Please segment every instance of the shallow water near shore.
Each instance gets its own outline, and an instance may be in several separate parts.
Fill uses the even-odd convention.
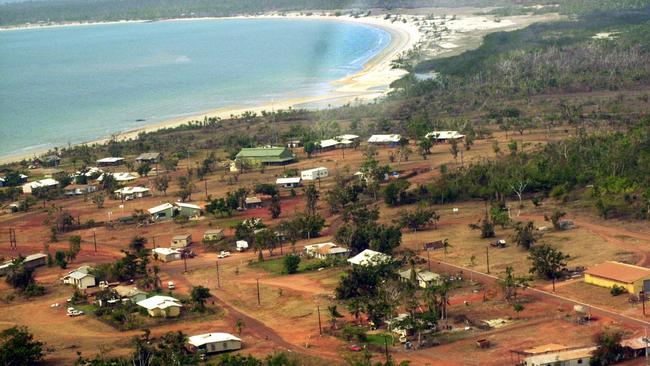
[[[333,89],[331,82],[358,72],[371,59],[390,43],[390,34],[382,29],[360,24],[323,20],[249,19],[152,22],[17,30],[0,32],[0,157],[51,147],[79,143],[169,120],[227,106],[246,107],[291,98],[325,95]]]

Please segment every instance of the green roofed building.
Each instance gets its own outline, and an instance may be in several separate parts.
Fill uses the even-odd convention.
[[[236,160],[239,161],[245,160],[254,165],[266,164],[267,165],[283,165],[292,162],[295,158],[292,152],[287,147],[263,147],[259,148],[243,148],[236,156]]]

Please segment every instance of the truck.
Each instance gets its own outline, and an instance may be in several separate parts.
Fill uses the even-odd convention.
[[[249,247],[249,245],[247,241],[242,240],[238,240],[237,242],[236,240],[236,249],[238,252],[242,252],[248,249]]]

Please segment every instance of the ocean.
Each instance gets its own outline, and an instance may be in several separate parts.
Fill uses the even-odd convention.
[[[390,34],[378,28],[354,23],[323,20],[271,19],[222,19],[109,24],[0,31],[0,157],[90,141],[167,120],[194,115],[223,107],[257,105],[275,100],[326,94],[332,90],[331,82],[360,71],[368,61],[390,43]]]

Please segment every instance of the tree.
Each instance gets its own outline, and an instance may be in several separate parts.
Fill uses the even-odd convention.
[[[553,291],[555,291],[555,281],[564,269],[566,269],[567,261],[570,260],[570,256],[563,253],[557,249],[547,244],[542,244],[542,245],[531,248],[528,258],[532,263],[529,272],[553,281]]]
[[[273,251],[275,248],[277,240],[277,236],[273,230],[266,228],[259,230],[255,235],[255,247],[258,252],[259,260],[262,261],[264,260],[262,252],[264,249],[268,249],[271,256],[273,255]]]
[[[619,362],[624,350],[621,344],[623,333],[616,330],[607,329],[595,335],[594,338],[597,348],[593,353],[590,361],[590,365],[597,366],[604,366],[614,364]]]
[[[191,175],[186,176],[181,176],[178,178],[180,190],[177,192],[177,196],[183,201],[190,200],[193,191],[195,187],[194,183],[192,181]]]
[[[61,250],[57,250],[55,253],[55,263],[62,269],[68,268],[67,267],[66,254],[65,252]]]
[[[318,149],[318,144],[312,141],[309,141],[305,143],[303,148],[305,153],[306,153],[308,158],[311,158],[312,154]]]
[[[105,197],[104,194],[100,193],[98,193],[94,195],[93,194],[92,201],[96,205],[98,209],[104,208],[103,207],[105,201]]]
[[[567,214],[565,212],[558,209],[554,209],[553,213],[551,214],[550,218],[546,217],[548,221],[550,219],[551,222],[555,230],[561,230],[562,228],[560,224],[560,220]]]
[[[242,319],[240,318],[239,317],[236,321],[235,325],[236,331],[237,329],[238,336],[241,336],[242,330],[243,329],[245,325]]]
[[[316,215],[317,205],[318,200],[319,196],[319,193],[314,184],[311,184],[306,187],[305,191],[306,207],[306,213],[308,216],[312,216]]]
[[[447,238],[446,237],[443,241],[443,252],[445,257],[445,259],[448,253],[449,248],[453,247],[449,242]]]
[[[34,365],[39,363],[42,359],[44,355],[43,349],[44,343],[35,340],[26,327],[21,327],[13,326],[0,332],[0,364],[10,366]]]
[[[271,205],[270,203],[269,210],[270,214],[273,219],[280,217],[281,211],[280,196],[277,194],[272,196]]]
[[[146,238],[142,236],[136,235],[131,241],[129,244],[129,248],[133,250],[137,253],[139,253],[145,250],[146,249],[145,247],[147,243],[147,239]]]
[[[339,313],[338,308],[337,310],[337,305],[328,305],[327,310],[328,308],[328,313],[330,320],[332,329],[337,329],[337,319],[343,317],[343,315]]]
[[[398,217],[395,221],[400,227],[404,228],[408,228],[415,232],[419,229],[428,225],[435,221],[439,220],[440,216],[436,213],[434,209],[420,206],[416,210],[412,211],[402,210],[398,212]]]
[[[512,266],[507,266],[505,272],[505,276],[497,281],[502,288],[504,293],[504,297],[506,301],[517,301],[517,289],[521,287],[524,288],[528,287],[530,278],[523,276],[517,276],[514,274],[514,270]]]
[[[404,179],[399,179],[388,184],[384,189],[384,202],[391,206],[396,206],[401,204],[405,204],[409,202],[409,198],[407,193],[407,189],[408,189],[411,183]]]
[[[282,221],[278,227],[283,234],[286,239],[291,243],[292,251],[295,255],[295,247],[296,243],[301,237],[301,228],[299,220],[293,219],[295,220]]]
[[[151,165],[150,164],[145,162],[145,163],[140,164],[137,169],[138,174],[142,177],[146,177],[152,169]]]
[[[205,304],[206,300],[212,296],[208,288],[201,286],[192,286],[191,297],[192,301],[195,305],[195,308],[200,311],[205,311]]]
[[[154,184],[156,188],[159,192],[163,192],[163,193],[166,197],[167,189],[169,188],[169,184],[171,180],[171,178],[167,174],[155,176]]]
[[[538,235],[535,230],[533,222],[530,221],[525,224],[518,222],[515,226],[515,233],[514,240],[517,245],[527,250],[530,250],[538,240]]]
[[[481,230],[481,238],[485,239],[486,238],[491,238],[495,237],[494,224],[490,220],[486,212],[485,216],[481,221],[480,219],[478,224],[469,224],[470,229],[475,230]]]
[[[69,249],[66,253],[66,257],[69,262],[73,262],[76,258],[77,254],[80,252],[81,248],[81,237],[77,235],[74,235],[69,237]]]
[[[450,151],[455,160],[457,157],[459,153],[458,140],[453,138],[449,140],[450,146]]]
[[[283,273],[290,274],[292,274],[297,273],[299,265],[301,260],[299,256],[294,254],[289,254],[291,255],[286,255],[283,259]]]
[[[22,291],[26,290],[29,286],[34,284],[35,282],[33,274],[33,269],[29,269],[25,267],[23,262],[25,258],[19,257],[13,260],[6,275],[5,280],[9,285],[18,290]]]

